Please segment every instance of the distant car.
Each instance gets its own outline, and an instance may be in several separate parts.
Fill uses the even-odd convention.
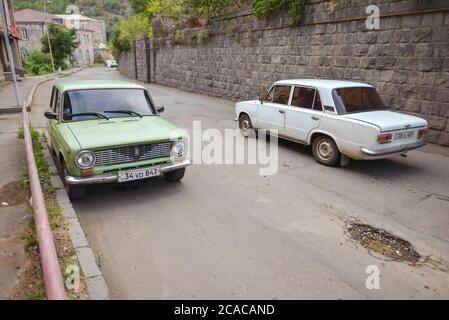
[[[81,199],[85,194],[87,185],[106,183],[123,183],[163,175],[167,181],[180,181],[185,173],[185,167],[191,164],[187,156],[188,137],[173,124],[161,118],[159,114],[164,111],[163,107],[157,108],[146,88],[133,83],[122,81],[63,81],[56,84],[53,88],[49,110],[44,114],[49,120],[48,127],[51,149],[60,164],[62,177],[69,195],[74,200]]]
[[[349,158],[369,160],[380,159],[402,154],[425,145],[424,137],[428,131],[428,124],[426,120],[413,116],[397,112],[388,111],[374,87],[364,83],[344,81],[304,79],[306,80],[287,80],[275,82],[271,89],[261,96],[259,100],[240,102],[235,105],[237,119],[242,135],[248,136],[253,128],[256,132],[260,129],[277,130],[279,137],[312,146],[313,155],[319,163],[330,166],[335,165],[341,161],[343,155]]]
[[[111,68],[117,68],[118,66],[118,62],[117,64],[116,60],[112,59],[109,59],[105,60],[105,66]]]

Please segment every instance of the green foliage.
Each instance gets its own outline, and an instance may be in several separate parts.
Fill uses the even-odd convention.
[[[301,23],[304,14],[305,0],[239,0],[241,1],[233,0],[188,0],[188,11],[195,15],[210,17],[246,8],[252,8],[256,16],[261,17],[281,8],[289,8],[289,13],[293,20],[291,25],[297,25]]]
[[[114,57],[118,60],[122,52],[130,50],[134,41],[145,36],[151,37],[152,33],[151,25],[149,17],[152,14],[159,14],[178,17],[185,12],[184,0],[130,0],[132,15],[126,19],[119,22],[115,28],[112,31],[111,39],[109,45]]]
[[[289,13],[293,20],[291,24],[295,26],[300,24],[302,20],[304,15],[305,5],[305,0],[253,0],[253,9],[256,16],[260,17],[268,14],[274,11],[285,7],[289,9]]]
[[[55,67],[57,70],[58,68],[65,69],[68,67],[66,61],[72,54],[75,49],[78,45],[78,41],[76,39],[76,29],[70,29],[68,30],[61,26],[57,25],[53,23],[48,24],[48,29]],[[46,53],[50,53],[48,41],[47,34],[46,32],[41,40],[42,46],[42,52]]]
[[[30,54],[26,56],[22,56],[22,62],[26,75],[42,75],[54,72],[52,71],[51,60],[49,53],[44,53],[38,50],[34,50]]]

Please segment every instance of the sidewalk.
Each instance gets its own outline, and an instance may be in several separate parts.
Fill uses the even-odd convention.
[[[17,106],[15,94],[14,87],[12,82],[5,82],[0,85],[0,114],[15,113],[21,113],[21,106]],[[45,76],[37,76],[33,77],[24,78],[22,82],[18,82],[19,92],[21,99],[21,103],[23,103],[27,97],[33,86],[39,81],[45,78]]]
[[[17,291],[20,284],[19,280],[21,275],[27,268],[29,261],[25,251],[25,242],[20,239],[24,231],[24,224],[29,223],[32,219],[27,207],[28,197],[29,199],[28,191],[22,188],[22,184],[23,175],[26,165],[24,146],[23,140],[19,139],[17,133],[21,125],[21,114],[0,114],[0,175],[2,178],[0,182],[0,299],[10,299]],[[0,100],[0,103],[3,107],[3,100]]]

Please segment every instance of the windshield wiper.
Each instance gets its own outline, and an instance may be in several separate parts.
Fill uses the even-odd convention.
[[[137,116],[141,118],[143,117],[142,115],[134,111],[130,110],[113,110],[109,111],[104,111],[104,113],[123,113],[131,115],[133,115]]]
[[[66,113],[65,112],[64,117],[69,117],[86,116],[96,116],[96,117],[104,119],[109,120],[109,117],[106,116],[102,114],[94,112],[85,112],[81,113],[74,113],[76,114]]]

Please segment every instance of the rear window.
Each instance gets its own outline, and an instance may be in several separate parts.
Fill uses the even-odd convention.
[[[334,90],[333,95],[336,105],[340,106],[340,110],[346,113],[350,113],[370,111],[381,110],[386,108],[384,104],[378,94],[376,89],[368,87],[354,87],[350,88],[342,88]]]

